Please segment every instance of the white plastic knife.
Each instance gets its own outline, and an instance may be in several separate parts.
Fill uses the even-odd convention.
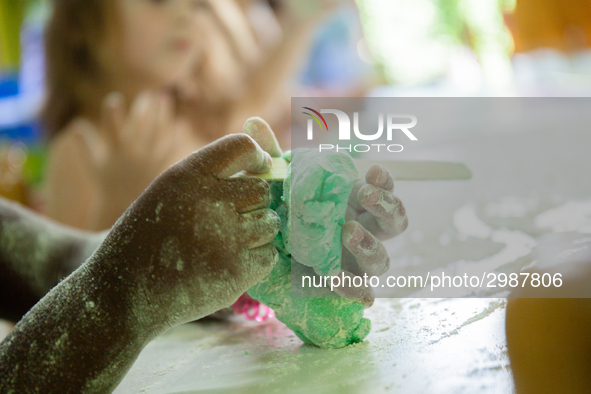
[[[363,176],[373,164],[379,164],[386,168],[393,176],[395,180],[464,180],[471,179],[472,175],[471,171],[465,164],[456,162],[426,161],[416,161],[354,160],[361,176]],[[248,173],[249,176],[255,176],[267,180],[283,180],[287,174],[288,162],[282,158],[273,158],[273,165],[271,170],[264,174],[254,174]]]

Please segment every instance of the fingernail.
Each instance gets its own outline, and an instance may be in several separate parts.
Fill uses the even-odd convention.
[[[366,186],[363,190],[363,192],[362,196],[365,201],[370,204],[373,204],[378,202],[380,198],[380,197],[379,193],[370,186]]]
[[[367,309],[373,306],[375,299],[373,298],[361,298],[360,303],[361,301],[361,305],[365,308],[363,309]]]
[[[379,168],[378,174],[376,180],[377,182],[381,184],[385,183],[388,177],[388,175],[385,169],[385,168],[380,165]]]
[[[256,123],[259,118],[255,117],[252,117],[248,119],[247,120],[243,126],[243,132],[251,136],[253,136],[256,131],[257,124]]]
[[[357,222],[353,221],[349,221],[343,225],[343,229],[342,230],[345,236],[345,237],[344,241],[348,243],[349,243],[353,241],[359,242],[361,238],[360,232],[360,226]]]
[[[355,230],[353,234],[353,238],[360,241],[362,239],[363,235],[363,231],[362,226],[358,223],[356,223],[355,226]]]

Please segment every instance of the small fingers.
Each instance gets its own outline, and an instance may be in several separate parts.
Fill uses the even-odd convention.
[[[370,184],[392,193],[394,189],[394,180],[391,174],[383,167],[375,163],[368,171],[365,177],[365,181],[357,181],[354,185],[351,193],[349,197],[346,220],[355,220],[359,214],[365,212],[366,210],[359,200],[358,195],[360,189],[367,184]]]
[[[242,238],[243,238],[248,249],[255,249],[259,247],[270,243],[275,237],[279,231],[280,225],[280,219],[277,213],[270,209],[261,209],[259,210],[246,213],[240,215],[242,233],[237,235]]]
[[[130,118],[122,137],[122,140],[127,143],[132,144],[143,150],[149,145],[151,144],[152,137],[155,129],[156,115],[154,99],[152,93],[145,91],[138,95],[130,110]]]
[[[277,141],[276,137],[268,123],[259,117],[253,117],[246,121],[243,127],[243,132],[253,138],[261,147],[265,151],[271,155],[271,157],[281,157],[283,153],[282,152]]]
[[[375,164],[370,167],[365,176],[365,179],[367,183],[378,187],[390,192],[394,192],[394,179],[390,172],[380,165]]]
[[[116,147],[120,144],[125,120],[125,100],[123,94],[117,92],[113,92],[106,96],[101,105],[101,126],[105,133],[107,139],[111,146]]]
[[[375,295],[372,288],[368,286],[366,287],[361,277],[357,277],[350,273],[343,270],[338,276],[341,278],[341,283],[333,288],[334,292],[342,298],[353,299],[367,309],[372,306],[375,300]],[[354,284],[361,282],[362,286],[357,286]]]
[[[356,222],[350,221],[343,226],[342,233],[342,242],[344,247],[352,253],[361,272],[371,276],[378,276],[384,274],[389,268],[390,259],[384,246],[378,239]]]
[[[226,185],[227,191],[222,191],[219,193],[229,197],[235,196],[232,200],[238,213],[244,213],[264,208],[269,208],[271,201],[269,184],[264,180],[254,177],[245,177],[241,178],[231,178],[226,180]]]
[[[263,173],[268,172],[271,168],[272,160],[269,154],[263,151],[259,145],[249,136],[245,134],[231,134],[217,140],[189,156],[185,164],[199,170],[203,173],[211,174],[219,178],[226,178],[244,170],[254,173]]]
[[[365,209],[361,205],[358,200],[358,193],[361,187],[365,185],[365,182],[359,180],[354,183],[352,190],[349,196],[348,207],[352,209],[354,211],[358,213],[365,211]]]
[[[406,215],[406,211],[401,201],[391,193],[384,190],[373,185],[368,184],[361,187],[358,193],[358,201],[364,207],[366,211],[358,216],[359,223],[373,234],[379,239],[384,240],[394,237],[405,231],[408,226],[408,219]]]
[[[256,284],[269,275],[269,274],[279,259],[279,255],[278,252],[274,246],[270,244],[267,244],[256,248],[245,251],[242,258],[243,266],[243,272],[241,278],[247,282],[244,290],[245,291]]]
[[[249,20],[247,16],[234,1],[228,0],[218,0],[209,2],[213,10],[213,14],[217,23],[225,37],[226,43],[228,43],[233,51],[236,58],[240,63],[252,64],[261,56],[260,49],[253,31],[249,24]]]
[[[96,128],[91,122],[84,119],[77,119],[73,125],[74,135],[79,146],[80,146],[82,154],[81,156],[88,167],[92,170],[101,166],[101,164],[105,162],[109,152],[109,148],[101,136]]]

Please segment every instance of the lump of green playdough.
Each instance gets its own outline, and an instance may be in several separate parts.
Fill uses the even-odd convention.
[[[284,183],[285,190],[291,192],[284,195],[286,205],[290,211],[287,227],[288,231],[284,236],[285,246],[299,263],[312,268],[320,275],[335,275],[340,272],[341,252],[341,228],[344,223],[350,192],[357,178],[358,172],[351,157],[343,153],[329,152],[320,153],[314,150],[299,149],[293,153],[289,172]]]
[[[340,298],[328,288],[316,288],[306,289],[306,298],[292,297],[292,268],[295,277],[314,274],[314,270],[322,272],[339,272],[341,256],[341,227],[344,222],[347,202],[357,171],[350,156],[337,153],[321,154],[308,150],[295,150],[290,168],[290,173],[283,183],[274,181],[271,186],[272,201],[271,206],[281,217],[281,229],[273,244],[279,251],[280,259],[269,276],[248,291],[251,296],[274,309],[276,316],[304,342],[324,348],[339,348],[364,340],[371,328],[370,320],[363,318],[363,306],[351,300]],[[306,260],[305,266],[291,261],[294,253]],[[304,249],[300,254],[295,250]],[[286,155],[288,160],[293,156]]]

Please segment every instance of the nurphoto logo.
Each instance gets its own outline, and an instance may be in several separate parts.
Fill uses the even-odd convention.
[[[318,111],[307,106],[302,108],[310,112],[302,112],[309,117],[307,125],[307,140],[314,140],[314,127],[315,123],[319,126],[320,130],[330,132],[326,118],[321,114],[332,114],[336,116],[338,121],[339,127],[338,131],[339,141],[350,141],[352,136],[351,128],[353,130],[354,136],[358,139],[364,141],[377,141],[381,139],[389,143],[357,144],[342,145],[336,144],[319,144],[319,151],[327,150],[332,151],[344,150],[344,151],[364,153],[374,150],[378,152],[385,150],[394,153],[402,152],[404,148],[401,144],[388,144],[393,140],[393,136],[397,133],[401,132],[412,141],[418,141],[417,137],[409,130],[417,125],[417,116],[410,114],[389,114],[385,117],[383,113],[379,113],[378,118],[378,131],[372,134],[365,134],[361,132],[359,124],[359,113],[354,111],[353,118],[353,127],[351,127],[351,121],[349,115],[342,111],[334,109],[322,109]],[[384,137],[384,129],[386,129],[386,134]],[[386,127],[384,127],[385,119],[386,118]]]

